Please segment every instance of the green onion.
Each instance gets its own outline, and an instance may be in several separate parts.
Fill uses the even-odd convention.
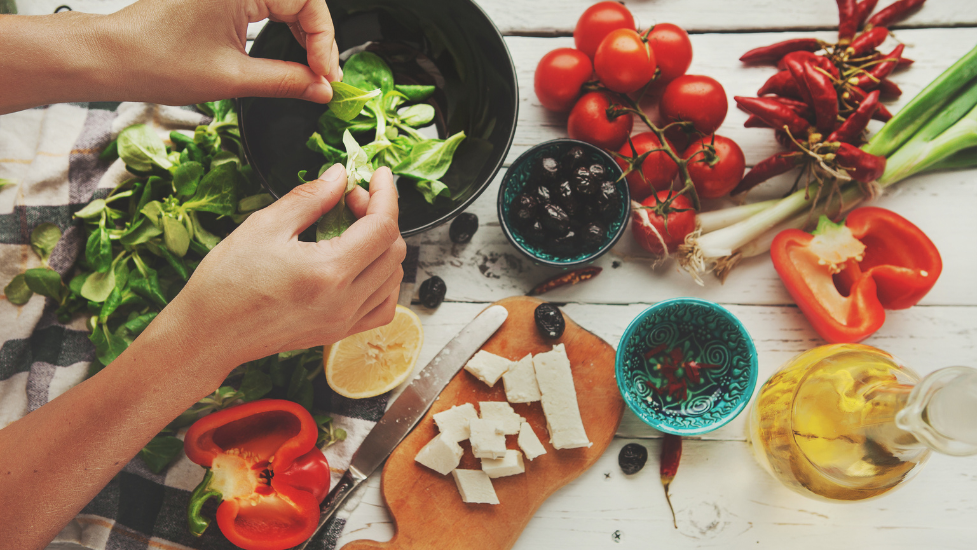
[[[936,163],[930,167],[930,170],[955,170],[973,168],[977,168],[977,148],[968,148],[960,151]]]

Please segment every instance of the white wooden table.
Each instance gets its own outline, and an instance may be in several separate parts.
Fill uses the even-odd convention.
[[[679,527],[674,529],[658,477],[659,435],[627,411],[617,437],[600,462],[543,504],[520,538],[516,548],[767,548],[976,548],[977,544],[977,458],[933,457],[914,481],[894,493],[866,503],[836,504],[810,500],[789,491],[760,469],[745,442],[746,413],[714,433],[685,441],[684,455],[671,492]],[[793,355],[822,344],[783,288],[766,255],[744,262],[723,285],[709,277],[701,288],[671,262],[651,271],[649,259],[626,234],[614,250],[596,263],[605,270],[596,280],[545,296],[563,304],[568,315],[615,346],[628,323],[649,304],[672,297],[694,296],[719,302],[738,316],[754,337],[759,356],[759,385]],[[977,170],[918,176],[897,186],[874,204],[899,212],[923,229],[941,250],[945,266],[939,282],[921,303],[908,311],[888,312],[885,326],[865,342],[889,351],[921,374],[949,365],[977,365],[977,286],[972,283],[977,267],[977,215]],[[642,28],[656,22],[672,22],[690,31],[695,54],[689,73],[710,75],[722,83],[728,95],[752,95],[773,72],[772,67],[742,67],[737,57],[754,47],[804,35],[836,40],[837,12],[832,0],[628,0]],[[434,312],[415,306],[425,325],[425,343],[418,365],[424,365],[457,331],[491,301],[522,293],[555,271],[533,265],[507,244],[494,213],[500,176],[469,209],[480,217],[481,227],[469,245],[451,245],[446,226],[411,239],[422,247],[420,280],[437,274],[448,283],[447,301]],[[520,88],[519,122],[509,161],[534,144],[565,135],[565,117],[544,111],[533,94],[533,72],[540,57],[554,48],[573,45],[571,29],[591,0],[479,0],[504,34],[518,73]],[[977,4],[972,0],[931,0],[895,34],[916,64],[892,77],[905,94],[888,108],[895,111],[977,42]],[[388,541],[395,529],[379,493],[379,474],[373,476],[340,542],[364,538]],[[778,149],[770,131],[742,128],[746,115],[732,107],[719,133],[738,141],[750,166]],[[19,2],[20,13],[49,13],[62,3],[84,11],[108,13],[132,0],[30,0]],[[649,448],[650,459],[642,472],[626,478],[616,463],[620,447],[636,440]],[[789,183],[785,177],[757,188],[754,199],[778,196]]]

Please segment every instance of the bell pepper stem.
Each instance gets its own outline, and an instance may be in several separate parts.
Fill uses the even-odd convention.
[[[215,497],[222,500],[222,493],[209,487],[210,483],[213,478],[213,470],[207,468],[206,473],[202,481],[194,490],[191,495],[188,507],[188,518],[189,530],[195,537],[201,537],[210,524],[210,520],[201,515],[201,511],[203,506],[210,498]]]

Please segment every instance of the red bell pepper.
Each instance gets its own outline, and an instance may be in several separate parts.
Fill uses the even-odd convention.
[[[211,522],[199,514],[203,505],[211,496],[222,499],[215,515],[219,528],[229,541],[246,550],[284,550],[307,540],[316,529],[320,515],[319,505],[328,493],[330,481],[329,464],[317,446],[318,427],[310,413],[299,404],[283,400],[265,399],[237,406],[208,415],[194,423],[185,435],[184,448],[189,459],[207,469],[204,479],[191,496],[188,514],[191,533],[199,537]]]
[[[934,285],[942,270],[941,258],[934,244],[919,228],[893,212],[875,207],[864,207],[852,211],[844,222],[835,224],[823,215],[813,235],[797,229],[782,230],[774,239],[771,250],[773,264],[788,291],[813,327],[826,341],[833,343],[853,343],[864,339],[880,328],[885,320],[885,309],[905,309],[917,304]]]

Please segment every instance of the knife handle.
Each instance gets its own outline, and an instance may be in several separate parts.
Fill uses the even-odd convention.
[[[296,550],[305,550],[311,540],[319,533],[322,528],[336,513],[342,504],[352,491],[358,486],[362,479],[356,479],[349,469],[347,470],[331,491],[322,504],[320,509],[321,513],[318,525],[313,533],[306,542],[296,548]]]

